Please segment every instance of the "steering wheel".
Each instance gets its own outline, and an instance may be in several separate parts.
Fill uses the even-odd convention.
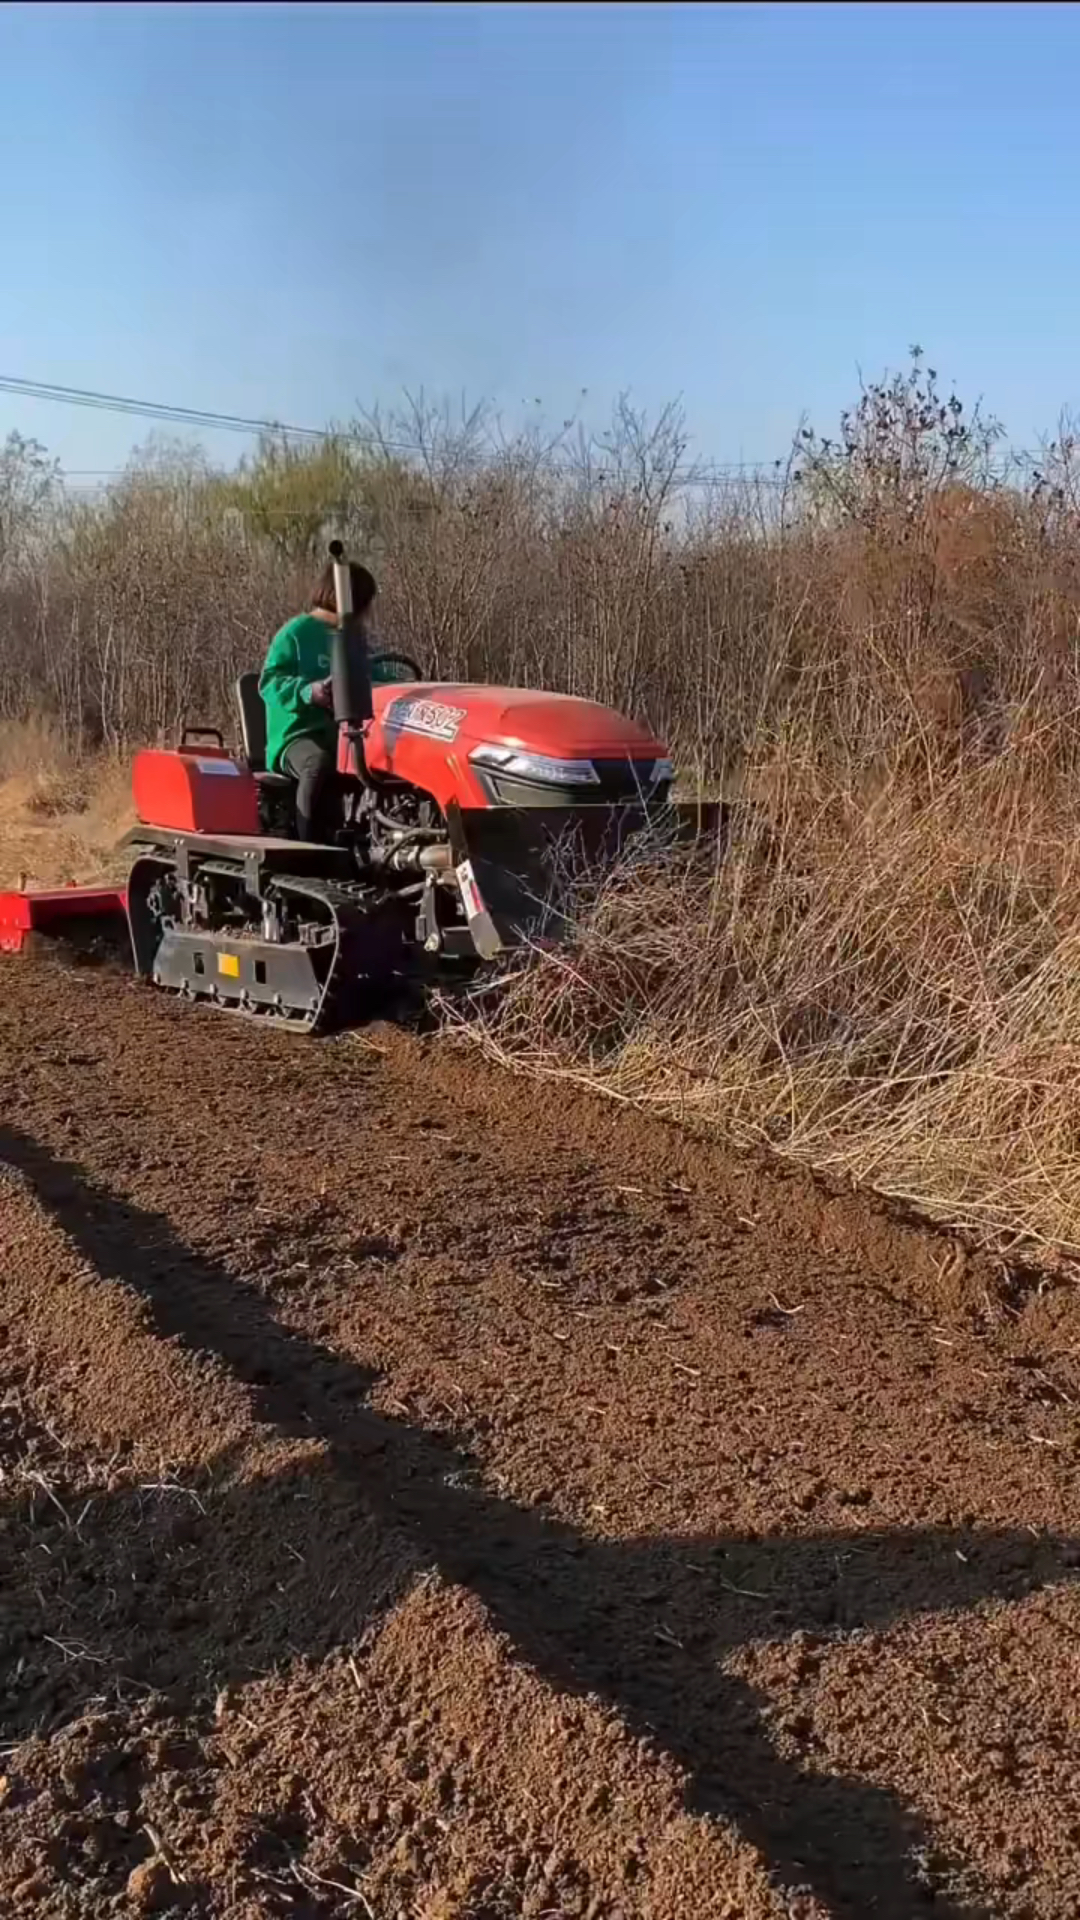
[[[411,657],[396,651],[389,651],[372,655],[369,661],[370,668],[389,666],[406,668],[406,677],[421,682],[424,676],[419,666]]]

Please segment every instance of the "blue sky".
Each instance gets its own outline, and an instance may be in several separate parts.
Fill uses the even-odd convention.
[[[900,364],[916,339],[968,400],[984,393],[1017,445],[1029,445],[1080,397],[1080,115],[1080,8],[1066,5],[805,5],[423,7],[6,5],[0,12],[0,373],[317,425],[411,389],[495,400],[512,425],[538,400],[548,421],[582,408],[595,421],[624,388],[649,409],[680,396],[701,457],[750,461],[782,453],[803,411],[827,430],[865,372]],[[0,426],[37,434],[72,468],[110,467],[149,429],[128,420],[0,396]],[[241,443],[222,436],[211,450],[234,457]]]

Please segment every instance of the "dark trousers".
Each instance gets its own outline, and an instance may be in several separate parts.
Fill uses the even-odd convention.
[[[296,809],[297,833],[300,840],[327,843],[333,840],[342,823],[341,803],[334,755],[324,744],[309,737],[299,737],[288,744],[281,757],[281,768],[297,782]]]

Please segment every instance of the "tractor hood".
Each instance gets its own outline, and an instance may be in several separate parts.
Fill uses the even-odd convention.
[[[368,738],[368,766],[404,780],[431,794],[444,808],[453,800],[464,806],[564,803],[574,793],[579,801],[613,799],[627,790],[649,789],[667,763],[663,744],[644,726],[599,703],[564,694],[464,683],[401,683],[373,688],[375,715]]]
[[[472,741],[489,741],[556,755],[583,754],[644,756],[662,754],[665,748],[642,725],[599,703],[565,694],[464,683],[411,683],[374,689],[375,710],[385,730],[427,731],[435,738],[467,737]]]

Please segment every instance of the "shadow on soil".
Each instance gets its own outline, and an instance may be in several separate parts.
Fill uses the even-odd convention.
[[[1023,1594],[1072,1576],[1076,1542],[1020,1533],[932,1530],[760,1538],[693,1536],[606,1542],[486,1491],[474,1465],[439,1436],[380,1415],[367,1404],[374,1375],[279,1324],[261,1293],[184,1247],[165,1218],[120,1203],[24,1137],[0,1127],[0,1160],[19,1170],[104,1280],[117,1281],[143,1298],[157,1333],[218,1361],[249,1388],[257,1416],[280,1435],[322,1441],[325,1453],[266,1479],[229,1485],[226,1461],[195,1502],[108,1494],[95,1501],[87,1559],[101,1577],[71,1592],[67,1629],[107,1655],[113,1670],[202,1710],[216,1687],[351,1644],[427,1569],[473,1590],[523,1659],[554,1688],[604,1696],[634,1732],[664,1747],[687,1772],[690,1809],[732,1821],[757,1847],[783,1885],[810,1888],[838,1920],[874,1914],[896,1920],[933,1910],[942,1920],[982,1920],[988,1910],[942,1890],[949,1874],[917,1815],[872,1783],[819,1770],[808,1722],[803,1760],[779,1754],[764,1720],[765,1698],[720,1665],[739,1645],[800,1635],[810,1661],[818,1638]],[[103,1677],[65,1666],[51,1688],[52,1724],[60,1724]],[[28,1703],[0,1715],[2,1737],[16,1739],[36,1720]],[[124,1570],[109,1596],[109,1564]],[[24,1608],[34,1607],[27,1574]]]

